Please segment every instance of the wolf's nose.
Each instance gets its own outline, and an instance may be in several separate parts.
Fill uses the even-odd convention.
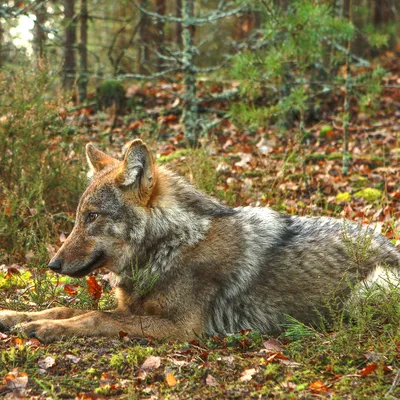
[[[60,272],[62,268],[62,261],[60,259],[56,259],[51,261],[50,262],[48,265],[49,268],[55,272]]]

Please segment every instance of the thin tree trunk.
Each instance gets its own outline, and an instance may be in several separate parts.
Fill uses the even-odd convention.
[[[33,47],[35,55],[36,63],[41,59],[45,57],[45,53],[44,49],[45,45],[46,35],[43,29],[43,27],[46,21],[47,11],[45,7],[45,2],[41,0],[36,0],[35,14],[36,20],[34,28],[34,45]]]
[[[140,74],[144,74],[148,73],[149,53],[148,45],[149,43],[148,37],[149,39],[149,18],[145,13],[141,13],[140,18],[140,23],[138,33],[137,61],[137,69]],[[146,9],[148,4],[147,5],[147,0],[140,0],[140,6]]]
[[[74,0],[64,0],[64,25],[65,29],[64,48],[64,56],[63,79],[63,86],[65,90],[71,90],[74,84],[76,71],[75,49],[76,39],[76,23],[74,19],[75,15],[74,10]]]
[[[87,96],[88,69],[87,52],[87,46],[88,36],[87,27],[88,17],[87,0],[81,0],[80,25],[80,43],[79,47],[80,59],[80,67],[78,84],[79,86],[79,101],[82,102],[86,100]]]
[[[182,46],[182,24],[178,22],[177,24],[176,22],[176,43],[179,48],[183,47]],[[182,16],[182,0],[176,0],[176,16],[179,18],[183,17]]]
[[[3,65],[5,57],[4,40],[4,30],[1,18],[0,19],[0,69]]]
[[[349,147],[349,129],[351,116],[350,113],[350,102],[352,90],[351,63],[351,42],[349,39],[347,44],[346,61],[346,75],[345,88],[344,109],[344,113],[343,128],[344,132],[343,137],[343,164],[342,171],[343,175],[348,175],[349,171],[350,158]],[[349,0],[349,12],[348,19],[352,23],[351,0]]]
[[[194,64],[195,47],[193,37],[193,29],[189,22],[193,19],[194,13],[194,0],[182,0],[182,17],[184,21],[182,28],[182,54],[183,63],[186,67],[184,73],[184,96],[182,120],[184,127],[186,140],[191,147],[196,147],[198,143],[197,121],[198,115],[198,107],[196,95],[196,70]]]
[[[164,37],[164,23],[161,19],[157,19],[156,26],[156,44],[158,53],[162,53],[165,38]],[[165,1],[166,0],[156,0],[156,12],[161,15],[165,15],[166,8]],[[157,70],[159,73],[162,69],[163,65],[163,60],[162,58],[158,56],[157,61]]]

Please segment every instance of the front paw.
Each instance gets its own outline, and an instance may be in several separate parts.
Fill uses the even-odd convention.
[[[12,331],[17,334],[28,338],[32,337],[37,338],[41,342],[46,344],[53,342],[62,338],[65,334],[64,329],[57,322],[50,320],[37,320],[39,321],[21,323],[15,326]]]
[[[28,318],[26,314],[22,312],[18,312],[11,310],[0,310],[0,332],[4,332],[9,330],[14,326],[19,323],[23,321],[26,321]]]

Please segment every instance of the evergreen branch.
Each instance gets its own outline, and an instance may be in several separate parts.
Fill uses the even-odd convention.
[[[346,48],[335,41],[331,41],[331,40],[325,37],[322,39],[324,40],[329,44],[333,46],[338,50],[349,56],[353,57],[351,58],[357,61],[359,65],[368,67],[370,66],[370,62],[362,58],[351,53],[350,54],[350,50],[346,49]]]

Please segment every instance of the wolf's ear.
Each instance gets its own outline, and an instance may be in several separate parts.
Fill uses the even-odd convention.
[[[90,143],[86,145],[86,153],[87,159],[90,169],[89,174],[87,175],[91,176],[95,173],[100,171],[104,168],[119,161],[99,150]]]
[[[140,198],[143,200],[150,195],[155,182],[155,170],[153,158],[148,148],[143,141],[139,139],[135,139],[129,146],[123,161],[123,169],[119,180],[121,185],[126,187],[130,186],[138,190]]]

